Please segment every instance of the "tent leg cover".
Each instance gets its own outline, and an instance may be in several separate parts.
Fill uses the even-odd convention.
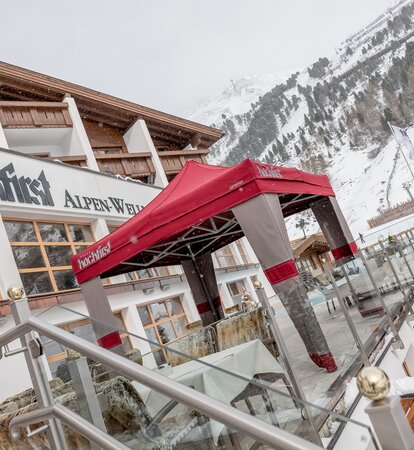
[[[289,240],[279,199],[276,194],[263,194],[233,208],[233,212],[246,236],[253,248],[264,270],[266,276],[285,307],[297,330],[310,356],[314,363],[330,372],[335,371],[337,367],[324,335],[302,284],[301,279],[294,262]]]
[[[181,263],[194,298],[198,312],[199,312],[203,325],[206,326],[224,317],[214,268],[211,253],[208,252],[191,259],[182,260]]]
[[[344,262],[354,259],[354,255],[357,251],[357,247],[355,243],[350,230],[335,197],[328,197],[312,204],[311,208],[315,216],[330,247],[334,259],[339,261]]]
[[[98,345],[120,355],[124,356],[124,351],[121,338],[105,292],[100,278],[97,277],[80,284],[80,286],[96,337]]]

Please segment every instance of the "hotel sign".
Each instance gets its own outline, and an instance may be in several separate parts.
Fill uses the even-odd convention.
[[[14,155],[17,160],[10,162],[10,153],[8,162],[4,164],[2,160],[4,153],[0,151],[0,203],[60,210],[73,210],[79,212],[99,213],[108,216],[131,216],[136,214],[160,192],[159,190],[139,183],[128,182],[89,171],[73,168],[63,165],[40,161],[33,158],[28,158],[22,155]]]

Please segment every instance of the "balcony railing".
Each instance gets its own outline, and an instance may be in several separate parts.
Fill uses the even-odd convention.
[[[72,127],[72,121],[69,113],[67,104],[59,102],[42,102],[10,101],[0,101],[0,122],[3,128],[61,128]]]
[[[151,157],[151,153],[141,153],[137,154],[125,153],[121,153],[117,154],[94,154],[101,172],[109,172],[133,178],[138,178],[147,177],[155,174],[155,169]]]
[[[178,173],[184,166],[187,161],[192,160],[202,163],[207,163],[206,155],[210,152],[207,150],[191,150],[187,151],[171,151],[159,152],[158,154],[164,169],[166,175],[174,175]]]
[[[87,159],[85,155],[77,155],[52,157],[47,155],[45,158],[46,159],[54,161],[58,160],[62,162],[73,166],[80,167],[87,167]],[[38,155],[36,156],[43,157],[42,155]]]

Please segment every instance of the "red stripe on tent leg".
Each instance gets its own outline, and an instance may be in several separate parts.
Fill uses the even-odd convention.
[[[209,311],[211,311],[211,308],[209,302],[204,302],[202,303],[196,304],[197,309],[199,314],[203,314]],[[220,295],[213,300],[213,304],[216,306],[220,306],[221,304],[221,300]]]
[[[272,267],[265,270],[264,272],[271,285],[277,284],[283,281],[298,275],[298,271],[295,264],[293,260],[289,260]]]
[[[115,330],[115,331],[112,332],[104,336],[103,336],[97,340],[98,345],[106,349],[110,349],[122,344],[122,340],[119,332]]]
[[[331,250],[333,256],[335,260],[338,260],[348,256],[351,256],[357,253],[357,246],[355,242],[350,242],[352,243],[348,243],[345,245]]]

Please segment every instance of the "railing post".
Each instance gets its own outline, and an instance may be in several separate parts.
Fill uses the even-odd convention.
[[[334,277],[325,261],[323,264],[324,269],[328,276],[336,295],[343,314],[356,344],[360,352],[362,361],[365,367],[369,366],[369,359],[359,335],[357,331],[354,323],[350,315],[344,300],[336,284]],[[350,283],[349,278],[346,273],[346,269],[342,267],[342,272],[346,275],[346,279],[348,283]],[[356,293],[357,292],[353,291],[356,299]],[[352,287],[351,291],[354,289]]]
[[[68,366],[80,409],[80,416],[100,429],[105,432],[107,432],[101,409],[91,377],[86,357],[80,357],[82,358],[72,360],[68,362]],[[93,443],[92,442],[91,447],[92,450],[99,450],[100,447]]]
[[[361,370],[357,378],[357,383],[360,393],[373,401],[365,410],[369,417],[383,450],[414,450],[414,435],[410,425],[402,407],[399,396],[395,396],[387,397],[390,389],[390,382],[388,376],[381,369],[374,367],[369,367]]]
[[[391,316],[390,315],[388,308],[379,290],[374,277],[370,269],[366,259],[362,250],[360,250],[358,254],[359,254],[369,277],[379,300],[383,309],[390,329],[393,335],[394,340],[393,344],[393,348],[398,349],[403,349],[404,345],[399,335],[395,325]]]
[[[32,332],[21,338],[21,342],[22,346],[28,348],[24,353],[26,362],[36,396],[39,407],[46,407],[53,406],[54,402],[46,372],[46,365],[41,355],[41,351],[37,354],[34,354],[36,348],[41,349],[41,345],[37,333]],[[22,287],[16,285],[10,287],[7,292],[11,302],[11,308],[15,323],[17,325],[27,320],[31,315],[30,309]],[[67,450],[66,441],[64,434],[63,428],[59,420],[55,419],[49,419],[49,426],[46,431],[50,446],[52,450]]]

